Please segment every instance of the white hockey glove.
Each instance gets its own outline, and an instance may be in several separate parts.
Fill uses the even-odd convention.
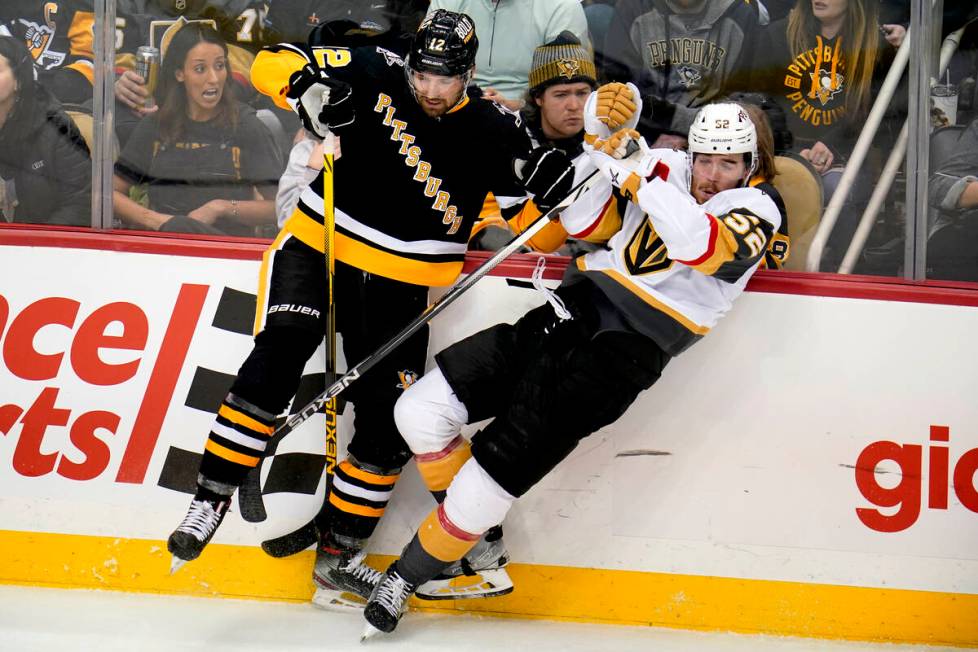
[[[640,188],[644,186],[653,175],[660,158],[649,148],[644,139],[631,129],[624,129],[610,136],[597,148],[592,149],[589,154],[593,162],[610,181],[614,187],[618,188],[626,199],[634,202]]]
[[[637,126],[642,110],[642,101],[638,88],[631,82],[625,84],[614,82],[600,87],[590,95],[585,105],[584,112],[585,140],[588,144],[595,145],[597,141],[605,140],[613,133],[623,128],[633,129]]]
[[[324,139],[328,132],[336,128],[348,125],[354,121],[355,113],[352,98],[352,89],[349,84],[329,77],[325,71],[308,63],[295,73],[291,73],[286,99],[290,106],[298,115],[305,129]]]

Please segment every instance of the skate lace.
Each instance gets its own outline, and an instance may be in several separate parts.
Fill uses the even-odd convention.
[[[356,578],[374,585],[378,584],[382,578],[383,574],[363,562],[366,556],[365,550],[358,553],[344,566],[340,570],[351,574]]]
[[[220,520],[220,514],[209,501],[199,500],[192,501],[188,512],[183,521],[177,530],[190,533],[196,538],[202,541],[206,539],[216,528]]]
[[[415,588],[395,572],[392,572],[378,585],[375,600],[380,604],[393,616],[398,617],[405,602]]]

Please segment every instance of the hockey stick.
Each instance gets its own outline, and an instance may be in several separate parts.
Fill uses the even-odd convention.
[[[326,325],[326,341],[325,384],[332,383],[336,378],[336,331],[334,290],[335,256],[334,242],[335,228],[334,193],[334,149],[335,137],[331,132],[323,142],[324,165],[323,169],[324,183],[323,191],[324,233],[324,248],[327,284]],[[337,400],[335,396],[324,401],[325,425],[325,497],[328,498],[337,459]],[[325,504],[321,511],[325,512]]]
[[[336,345],[334,287],[335,259],[334,242],[335,220],[333,184],[333,150],[334,136],[329,133],[323,143],[323,192],[324,248],[326,275],[326,304],[324,308],[326,323],[326,335],[325,378],[327,385],[336,378]],[[242,518],[246,521],[255,523],[266,521],[267,515],[262,495],[261,480],[262,459],[258,465],[249,471],[238,491],[238,500]],[[327,497],[337,459],[337,401],[333,397],[324,403],[323,411],[326,415],[325,434],[326,463],[325,468]],[[279,442],[287,433],[279,429],[272,435],[266,455],[274,453],[275,448],[270,444]]]
[[[280,429],[290,432],[318,411],[328,401],[334,398],[387,355],[429,322],[491,271],[501,262],[519,249],[545,227],[556,215],[594,187],[600,178],[599,171],[595,170],[569,192],[564,199],[535,220],[529,227],[506,244],[474,271],[451,287],[444,295],[430,305],[415,319],[390,340],[359,363],[340,376],[300,412],[292,416]],[[316,542],[317,535],[314,520],[294,531],[265,541],[261,544],[264,551],[274,557],[283,557],[298,553]]]

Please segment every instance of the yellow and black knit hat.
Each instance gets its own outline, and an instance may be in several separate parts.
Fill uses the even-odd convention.
[[[589,48],[585,47],[573,33],[565,30],[552,41],[536,48],[533,55],[529,78],[530,93],[536,97],[551,85],[584,82],[596,88],[596,71],[592,53]]]

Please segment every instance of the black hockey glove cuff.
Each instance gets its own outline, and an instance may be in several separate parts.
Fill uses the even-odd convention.
[[[550,148],[538,147],[531,152],[526,161],[514,160],[514,171],[527,192],[533,196],[534,203],[542,211],[547,211],[567,197],[572,187],[574,176],[574,167],[570,158],[562,150]]]
[[[351,124],[356,117],[352,99],[352,89],[349,84],[329,77],[325,71],[307,63],[304,67],[293,73],[290,77],[286,98],[289,104],[298,115],[305,129],[323,139],[330,130]]]

